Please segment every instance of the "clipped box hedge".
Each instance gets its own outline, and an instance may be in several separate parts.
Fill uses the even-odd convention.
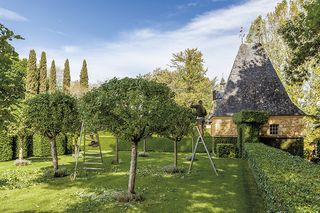
[[[12,137],[8,136],[5,131],[0,131],[0,161],[5,161],[12,160],[13,154],[13,149],[12,145],[13,141]]]
[[[274,138],[263,137],[259,138],[260,142],[273,147],[286,151],[292,154],[292,155],[296,155],[302,157],[304,156],[304,139],[302,138],[289,138],[291,139],[283,138]]]
[[[44,157],[51,156],[51,147],[50,142],[48,138],[37,134],[33,135],[33,156],[40,157]],[[62,155],[70,153],[70,150],[68,150],[68,145],[67,138],[65,135],[61,134],[56,137],[56,139],[57,151],[58,155]]]
[[[297,156],[294,156],[284,151],[259,143],[254,144],[245,144],[244,151],[244,155],[253,171],[254,176],[259,188],[262,192],[265,198],[266,208],[268,212],[320,212],[320,167],[305,160]]]
[[[147,151],[166,152],[173,152],[173,142],[170,140],[166,138],[154,136],[151,136],[153,137],[147,139]],[[187,137],[178,142],[178,152],[192,152],[192,139],[189,137]],[[122,151],[131,151],[131,143],[126,141],[119,140],[119,150]],[[207,147],[209,151],[212,151],[212,138],[209,136],[205,136],[204,139]],[[199,143],[197,150],[197,152],[205,152],[204,146],[203,145]],[[138,145],[138,149],[139,151],[143,151],[143,141],[140,141]],[[111,147],[114,151],[115,149],[115,144],[112,144]],[[194,141],[194,146],[195,146],[197,138],[195,136]]]
[[[236,148],[234,144],[226,143],[219,143],[221,144],[217,144],[217,156],[223,158],[235,158],[236,156]]]

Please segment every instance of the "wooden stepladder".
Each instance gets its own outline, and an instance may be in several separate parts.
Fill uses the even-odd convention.
[[[88,139],[86,136],[86,131],[84,123],[82,122],[80,133],[79,141],[75,145],[75,154],[74,154],[76,162],[75,163],[74,175],[73,175],[72,179],[75,180],[76,178],[78,167],[79,157],[81,157],[80,148],[82,144],[82,140],[83,142],[83,149],[82,153],[83,161],[83,170],[104,170],[104,167],[102,153],[99,137],[98,133],[94,134],[96,135],[95,141],[97,146],[90,148],[92,149],[87,149],[86,145],[86,141],[89,140],[91,141],[91,138]]]
[[[193,164],[193,160],[194,161],[197,150],[198,145],[199,143],[203,144],[203,145],[208,156],[210,162],[212,166],[212,168],[216,175],[218,175],[218,173],[215,165],[212,159],[209,151],[205,143],[201,133],[198,126],[196,128],[199,136],[196,143],[195,148],[194,147],[192,157],[188,172],[189,173],[191,172]]]

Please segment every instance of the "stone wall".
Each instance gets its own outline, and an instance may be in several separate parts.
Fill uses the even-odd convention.
[[[303,131],[304,127],[303,116],[270,116],[267,123],[262,126],[260,132],[260,136],[264,137],[285,138],[292,138],[303,137]],[[237,131],[236,124],[233,122],[232,117],[213,117],[211,127],[211,135],[218,137],[237,137]],[[279,124],[279,135],[270,135],[269,129],[271,124]]]

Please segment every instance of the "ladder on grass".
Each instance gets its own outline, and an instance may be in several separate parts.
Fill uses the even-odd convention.
[[[218,175],[218,173],[215,165],[212,159],[209,151],[205,143],[202,135],[200,131],[198,125],[196,128],[199,136],[196,143],[195,148],[193,150],[191,161],[188,172],[189,173],[191,172],[193,164],[193,160],[194,161],[197,149],[199,143],[203,144],[203,145],[208,156],[210,162],[212,166],[212,168],[216,175]]]
[[[102,170],[104,169],[103,164],[103,159],[102,154],[99,137],[98,133],[96,133],[96,137],[95,141],[97,145],[95,150],[92,146],[92,149],[88,150],[86,146],[86,140],[88,140],[86,137],[86,132],[84,122],[82,122],[81,127],[79,141],[79,143],[75,144],[75,152],[74,154],[76,162],[75,163],[74,175],[70,178],[74,180],[76,179],[76,177],[78,168],[78,164],[80,155],[80,150],[82,143],[82,139],[83,141],[83,162],[84,166],[83,169],[86,170]]]

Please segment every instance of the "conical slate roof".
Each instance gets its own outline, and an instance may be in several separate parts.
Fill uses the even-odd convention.
[[[225,88],[223,99],[218,100],[216,108],[212,116],[230,116],[237,112],[244,110],[261,110],[269,112],[270,115],[305,115],[291,100],[285,90],[271,62],[261,44],[242,44],[239,50]]]

